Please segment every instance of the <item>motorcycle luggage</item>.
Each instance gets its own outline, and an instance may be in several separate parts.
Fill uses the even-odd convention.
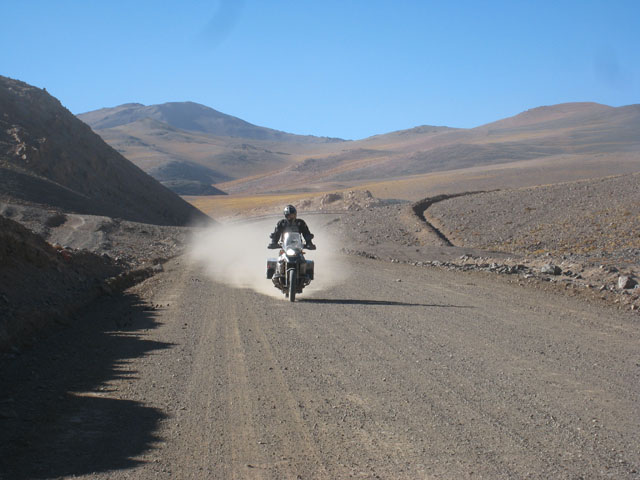
[[[314,278],[314,261],[312,260],[306,260],[306,275],[308,276],[309,280],[313,280]]]
[[[268,260],[267,258],[266,273],[266,278],[268,279],[272,279],[277,267],[277,259],[275,258],[269,258]]]

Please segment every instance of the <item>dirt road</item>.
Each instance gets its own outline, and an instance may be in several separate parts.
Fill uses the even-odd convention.
[[[114,306],[113,299],[86,313],[92,324],[79,320],[29,352],[4,360],[0,408],[1,478],[339,478],[640,478],[640,326],[636,316],[579,304],[576,300],[529,290],[487,274],[451,272],[344,256],[349,275],[347,281],[328,290],[300,296],[296,304],[216,283],[182,257],[167,263],[164,272],[144,282]]]

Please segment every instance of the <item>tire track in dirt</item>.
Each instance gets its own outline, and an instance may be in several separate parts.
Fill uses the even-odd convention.
[[[331,478],[326,471],[315,441],[310,434],[312,427],[302,418],[300,401],[293,395],[289,385],[281,371],[283,367],[277,360],[270,342],[260,324],[262,320],[252,308],[239,315],[242,322],[242,331],[246,352],[257,349],[258,357],[254,356],[249,377],[253,392],[259,400],[262,413],[260,434],[265,436],[263,443],[273,458],[274,478],[298,478],[301,472],[314,478]],[[263,414],[271,408],[269,415]],[[273,443],[274,439],[278,439],[277,445]],[[275,458],[280,457],[280,462]]]
[[[491,450],[481,454],[487,460],[486,469],[491,464],[492,452],[502,443],[504,452],[511,452],[511,456],[528,458],[531,450],[543,451],[550,449],[549,456],[538,456],[536,465],[530,457],[525,461],[535,471],[556,474],[556,466],[548,461],[553,455],[552,451],[562,449],[567,460],[581,458],[581,452],[589,451],[588,439],[582,429],[562,419],[576,418],[572,410],[576,402],[583,403],[585,416],[596,415],[608,422],[621,421],[636,410],[631,391],[616,389],[616,395],[611,395],[606,385],[611,386],[612,380],[592,375],[587,365],[576,366],[567,355],[562,358],[550,358],[517,348],[495,335],[495,327],[483,332],[482,326],[493,324],[508,331],[523,331],[522,322],[503,314],[496,317],[481,302],[481,311],[473,310],[473,325],[469,325],[470,317],[452,308],[447,324],[435,320],[429,336],[424,336],[424,326],[414,329],[418,324],[399,315],[392,321],[377,317],[367,318],[360,316],[343,326],[353,332],[344,336],[364,335],[378,358],[374,363],[381,365],[398,364],[398,351],[406,362],[405,368],[394,369],[390,376],[395,382],[397,392],[412,382],[423,388],[435,385],[441,387],[429,392],[441,412],[442,431],[451,431],[451,417],[475,421],[472,430],[479,435],[474,443],[482,445],[481,438],[492,438]],[[571,336],[564,338],[563,331],[544,314],[535,328],[535,334],[562,347],[571,343]],[[407,371],[416,370],[404,357],[415,358],[421,364],[426,361],[435,368],[422,369],[423,377],[407,376]],[[584,403],[577,394],[586,384],[603,386],[591,392],[594,398]],[[540,398],[525,385],[541,381],[549,395]],[[518,396],[531,407],[505,414]],[[492,476],[509,471],[508,465],[498,462],[486,474]],[[602,414],[603,406],[617,404],[615,411],[626,412],[611,416]],[[560,431],[540,429],[540,421],[555,425]],[[592,461],[606,463],[607,459],[594,451]],[[579,369],[587,374],[587,378],[575,378],[575,371]],[[466,406],[454,412],[448,407],[451,403]],[[487,359],[496,356],[504,360],[487,363]],[[524,472],[512,471],[512,475],[519,477]],[[502,398],[496,398],[495,392],[504,392]],[[499,373],[488,377],[486,370]],[[514,316],[521,309],[511,308]],[[412,423],[413,419],[409,418],[400,423]],[[619,363],[621,359],[612,359],[611,364]],[[425,351],[433,352],[425,359]],[[469,349],[470,344],[481,347]],[[420,408],[419,401],[413,411]],[[452,396],[458,400],[452,403]]]
[[[452,242],[438,227],[428,220],[425,214],[426,210],[435,203],[453,198],[472,195],[482,193],[488,193],[485,191],[473,191],[469,192],[464,192],[453,194],[443,194],[432,197],[425,198],[414,203],[411,206],[412,211],[427,228],[427,233],[431,233],[433,235],[439,240],[441,245],[446,246],[455,246]]]
[[[231,478],[246,478],[250,476],[254,478],[264,478],[261,470],[266,464],[266,460],[258,447],[259,443],[258,436],[254,425],[255,411],[253,391],[249,384],[249,375],[248,366],[239,326],[239,314],[237,304],[232,304],[222,332],[222,338],[224,339],[226,374],[228,385],[227,412],[231,446]]]
[[[343,256],[351,276],[346,282],[318,292],[305,292],[295,304],[207,280],[202,271],[177,259],[167,263],[165,272],[134,288],[141,296],[169,306],[155,309],[157,327],[143,334],[148,340],[168,342],[172,346],[136,360],[121,370],[138,373],[113,379],[113,394],[163,411],[166,416],[155,433],[159,441],[138,455],[138,462],[127,468],[104,469],[84,478],[377,478],[600,478],[637,478],[639,431],[633,426],[638,416],[637,325],[631,320],[537,291],[528,292],[486,276],[419,268]]]
[[[227,462],[219,462],[215,459],[229,457],[230,450],[223,440],[229,432],[224,420],[224,413],[216,406],[223,404],[225,391],[222,387],[224,381],[223,368],[225,362],[224,351],[216,344],[222,329],[221,319],[212,313],[210,307],[198,315],[194,314],[194,296],[205,287],[194,272],[189,269],[180,269],[181,275],[173,282],[171,290],[158,292],[154,300],[170,306],[161,314],[167,328],[172,329],[174,336],[181,336],[182,351],[177,359],[180,363],[169,366],[167,373],[173,371],[178,383],[177,397],[170,400],[173,412],[168,428],[163,435],[164,439],[162,461],[164,467],[162,471],[170,476],[177,471],[181,478],[201,478],[220,470]]]

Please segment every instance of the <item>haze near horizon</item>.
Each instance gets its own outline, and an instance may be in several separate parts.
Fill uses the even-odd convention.
[[[269,2],[220,0],[207,2],[188,0],[178,6],[147,1],[78,4],[72,1],[13,3],[4,7],[9,22],[0,34],[1,41],[14,47],[4,51],[3,74],[47,89],[75,114],[132,102],[148,105],[190,100],[258,125],[293,133],[356,139],[426,124],[469,128],[504,118],[538,106],[581,101],[617,106],[640,103],[640,31],[637,27],[640,5],[632,1],[604,2],[506,2],[441,4],[413,1],[392,4],[376,1],[306,3],[281,1]]]

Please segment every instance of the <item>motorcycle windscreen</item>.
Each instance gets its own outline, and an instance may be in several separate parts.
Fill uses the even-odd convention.
[[[288,249],[299,250],[303,250],[303,243],[301,234],[297,232],[285,232],[283,238],[283,248],[286,252]]]

